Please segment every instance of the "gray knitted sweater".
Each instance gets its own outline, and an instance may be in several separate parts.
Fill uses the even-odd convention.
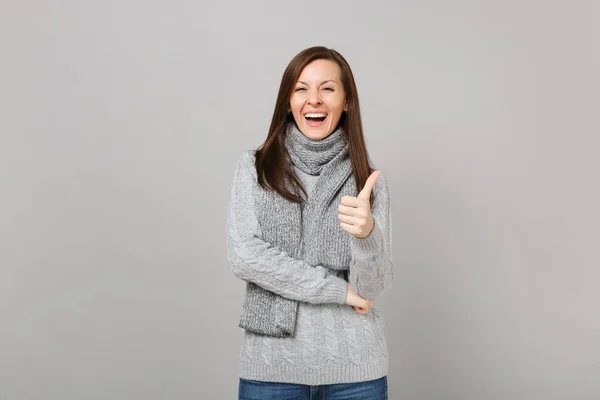
[[[391,242],[391,220],[389,190],[382,174],[374,189],[375,198],[372,210],[375,226],[368,238],[360,239],[347,234],[351,243],[352,260],[346,271],[334,270],[295,259],[262,239],[253,194],[258,185],[254,163],[254,151],[243,153],[236,167],[227,226],[228,250],[232,271],[240,279],[253,282],[270,291],[299,302],[295,337],[280,338],[244,332],[239,358],[239,377],[253,380],[317,385],[356,382],[376,379],[387,375],[388,362],[385,321],[375,305],[366,316],[344,304],[347,290],[345,276],[360,295],[368,299],[374,299],[386,288],[393,278]],[[295,165],[295,171],[309,195],[319,175],[310,175]]]

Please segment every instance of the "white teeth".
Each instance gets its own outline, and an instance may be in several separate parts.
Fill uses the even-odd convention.
[[[305,117],[316,118],[324,118],[328,115],[325,113],[308,113],[304,115]]]

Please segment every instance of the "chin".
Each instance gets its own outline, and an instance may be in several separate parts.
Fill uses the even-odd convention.
[[[324,129],[324,128],[319,127],[317,128],[309,126],[304,126],[301,130],[302,133],[308,138],[312,140],[320,140],[324,139],[330,135],[330,134],[334,131],[329,128]]]

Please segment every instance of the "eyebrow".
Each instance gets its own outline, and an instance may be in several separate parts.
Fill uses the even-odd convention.
[[[330,80],[325,80],[320,83],[320,85],[322,85],[328,82],[338,83],[333,80],[329,79]],[[308,84],[302,81],[299,81],[297,82],[308,86]]]

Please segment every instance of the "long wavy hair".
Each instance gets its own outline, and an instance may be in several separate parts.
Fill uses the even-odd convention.
[[[287,124],[294,121],[293,115],[288,112],[291,97],[296,83],[303,69],[310,63],[319,59],[324,59],[336,62],[341,70],[341,79],[346,97],[347,109],[341,116],[339,123],[346,132],[353,174],[358,194],[362,189],[372,170],[364,138],[357,89],[351,69],[349,65],[342,55],[335,50],[320,46],[305,49],[296,55],[288,65],[283,74],[268,134],[264,143],[256,150],[255,159],[255,165],[257,172],[258,182],[263,188],[275,191],[289,200],[297,203],[303,201],[301,194],[306,192],[295,173],[284,144]]]

